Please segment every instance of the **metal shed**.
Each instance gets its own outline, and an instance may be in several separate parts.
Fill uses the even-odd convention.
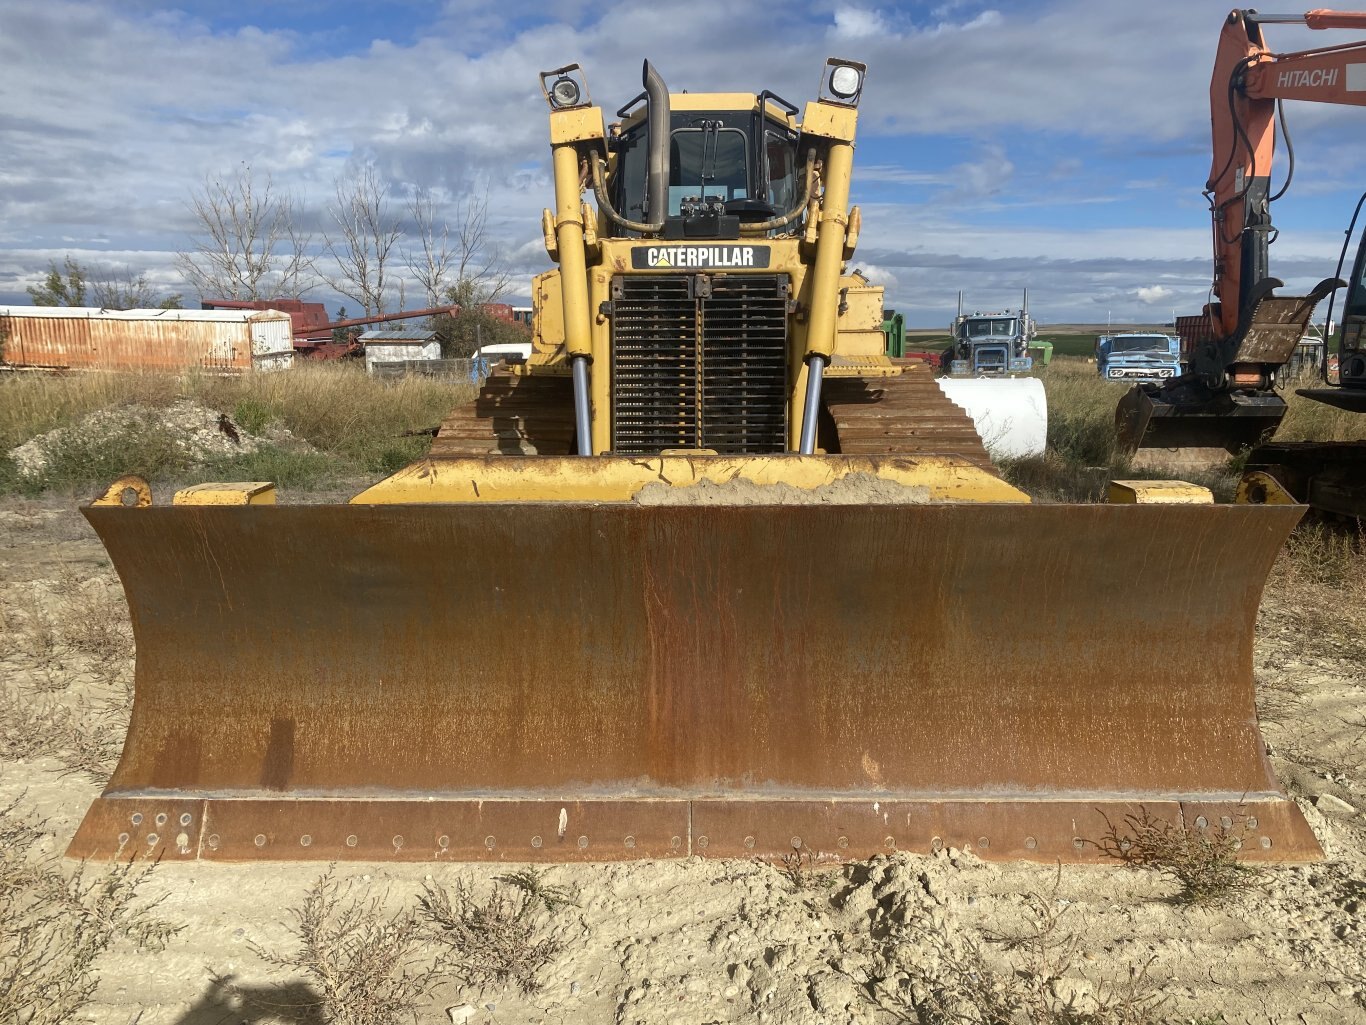
[[[365,350],[366,371],[373,371],[377,363],[402,363],[440,359],[441,353],[440,343],[435,330],[408,329],[383,331],[377,330],[363,332],[359,340]]]
[[[0,337],[4,337],[0,362],[12,367],[66,370],[145,370],[178,371],[191,368],[225,371],[273,370],[291,367],[294,355],[290,315],[279,311],[137,309],[122,311],[77,307],[0,306]]]

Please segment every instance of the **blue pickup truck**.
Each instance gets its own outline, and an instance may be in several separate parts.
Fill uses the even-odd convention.
[[[1178,377],[1182,372],[1180,360],[1180,342],[1178,337],[1164,334],[1142,333],[1125,333],[1098,336],[1095,349],[1097,369],[1100,376],[1108,380],[1129,382],[1160,381]]]

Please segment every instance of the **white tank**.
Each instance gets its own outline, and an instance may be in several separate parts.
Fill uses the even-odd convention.
[[[1045,449],[1047,428],[1047,400],[1042,382],[1036,378],[996,379],[938,378],[937,383],[944,394],[968,413],[992,458],[1042,455]]]

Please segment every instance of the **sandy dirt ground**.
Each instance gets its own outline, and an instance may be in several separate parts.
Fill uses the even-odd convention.
[[[810,875],[745,861],[691,861],[548,868],[546,881],[577,891],[578,905],[541,917],[541,933],[564,941],[564,951],[540,973],[538,993],[464,987],[452,979],[433,988],[416,1019],[471,1022],[872,1023],[920,1020],[910,995],[925,978],[1021,978],[1041,949],[1017,942],[1043,923],[1053,923],[1045,955],[1068,962],[1049,990],[1056,1007],[1072,1001],[1074,1020],[1132,986],[1162,1001],[1145,1020],[1212,1023],[1366,1023],[1366,842],[1366,631],[1328,644],[1315,637],[1300,606],[1271,589],[1262,607],[1256,658],[1266,734],[1281,781],[1299,802],[1328,855],[1324,863],[1268,869],[1252,890],[1203,908],[1170,903],[1174,885],[1155,874],[1127,868],[988,864],[954,850],[926,857],[900,854]],[[290,949],[289,913],[324,866],[165,864],[142,887],[162,917],[184,927],[159,954],[115,944],[95,965],[100,981],[88,1017],[112,1025],[198,1025],[263,1020],[249,996],[290,978],[262,961],[255,947]],[[0,682],[12,698],[66,705],[91,719],[118,714],[125,703],[132,660],[77,648],[33,637],[32,624],[75,593],[87,593],[86,616],[118,601],[117,582],[101,547],[69,501],[0,499]],[[69,752],[42,752],[0,762],[0,801],[47,820],[52,851],[62,850],[100,787]],[[337,874],[396,906],[411,905],[424,883],[464,882],[484,893],[509,866],[346,865]]]

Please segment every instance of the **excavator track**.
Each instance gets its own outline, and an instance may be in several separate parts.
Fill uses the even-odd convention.
[[[827,451],[848,455],[903,455],[960,459],[998,476],[969,415],[940,391],[929,368],[918,362],[907,362],[899,376],[872,379],[828,378],[824,386],[825,415],[821,440]],[[573,410],[569,379],[561,377],[517,375],[502,367],[491,375],[475,400],[454,409],[443,421],[429,454],[434,458],[495,454],[567,455],[573,451]]]

